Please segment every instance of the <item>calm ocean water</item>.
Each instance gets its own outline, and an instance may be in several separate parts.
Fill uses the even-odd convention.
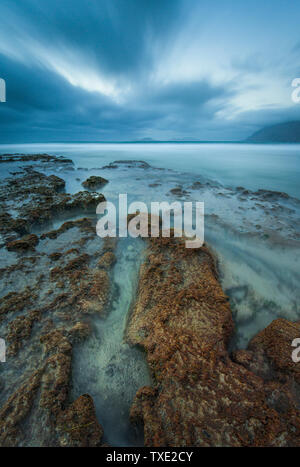
[[[89,168],[98,167],[117,159],[142,159],[154,166],[173,169],[183,172],[189,172],[213,179],[229,186],[242,186],[246,188],[255,190],[261,188],[285,192],[300,199],[300,144],[265,145],[243,144],[185,143],[145,143],[109,144],[105,143],[73,144],[56,144],[0,145],[0,153],[36,153],[40,152],[58,155],[65,155],[72,158],[77,167],[85,167]]]

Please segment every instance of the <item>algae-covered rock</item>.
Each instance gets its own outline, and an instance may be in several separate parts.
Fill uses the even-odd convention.
[[[34,234],[28,234],[30,235],[23,236],[21,239],[6,243],[6,248],[10,251],[22,251],[31,249],[32,250],[37,245],[39,241],[37,236]]]
[[[249,350],[238,351],[231,356],[228,351],[228,343],[233,331],[233,324],[229,303],[219,284],[213,256],[204,246],[198,250],[186,250],[181,239],[158,238],[149,240],[148,254],[145,262],[141,267],[137,298],[127,327],[127,339],[131,344],[141,346],[146,351],[148,364],[154,379],[153,387],[142,387],[137,393],[131,409],[131,420],[135,423],[143,422],[145,446],[300,446],[299,369],[291,358],[291,342],[300,332],[299,324],[291,323],[285,320],[276,320],[250,342]]]
[[[83,182],[82,185],[86,188],[93,190],[101,188],[103,186],[108,183],[108,179],[107,181],[105,178],[98,176],[91,176]]]
[[[66,410],[62,411],[58,419],[59,444],[62,446],[75,447],[100,447],[103,434],[103,430],[96,417],[95,413],[95,409],[92,397],[88,394],[83,394],[72,403]]]
[[[103,431],[96,418],[93,402],[90,396],[84,395],[72,402],[71,390],[72,366],[74,348],[91,335],[92,323],[89,317],[93,314],[103,314],[110,300],[111,284],[109,269],[112,265],[116,241],[100,240],[96,233],[95,209],[98,203],[106,199],[101,193],[82,191],[74,194],[64,193],[65,181],[56,175],[46,175],[30,166],[23,167],[20,172],[4,180],[0,188],[0,233],[5,261],[0,271],[2,291],[0,306],[0,335],[6,342],[6,362],[1,369],[0,414],[0,446],[100,446]],[[45,155],[4,157],[2,163],[20,161],[24,163],[34,161],[36,169],[42,164],[47,171],[60,165],[69,166],[69,161]],[[59,220],[58,227],[54,228],[52,220]]]

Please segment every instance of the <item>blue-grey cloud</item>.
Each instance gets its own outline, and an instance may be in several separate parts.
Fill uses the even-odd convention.
[[[0,105],[0,142],[88,140],[131,140],[149,136],[159,139],[242,139],[263,125],[300,118],[300,106],[292,104],[290,83],[300,72],[296,58],[299,53],[299,34],[294,17],[300,8],[294,5],[287,12],[286,1],[273,0],[271,19],[269,5],[253,0],[251,14],[246,15],[247,7],[230,0],[225,9],[224,2],[218,0],[213,7],[209,1],[183,0],[24,0],[20,2],[2,0],[0,6],[1,21],[0,40],[0,77],[5,79],[7,84],[7,102]],[[269,43],[284,38],[286,46],[282,57],[270,54]],[[282,32],[275,26],[281,17]],[[267,41],[261,43],[265,34]]]

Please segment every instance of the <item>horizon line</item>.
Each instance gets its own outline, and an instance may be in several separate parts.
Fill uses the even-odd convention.
[[[5,145],[15,145],[38,144],[165,144],[169,143],[184,144],[241,144],[262,144],[260,145],[269,144],[300,144],[292,141],[288,142],[276,142],[272,141],[266,142],[259,142],[242,140],[240,141],[235,140],[231,141],[225,140],[227,141],[201,140],[192,140],[188,141],[184,140],[152,140],[146,141],[136,140],[112,141],[114,140],[104,141],[93,141],[89,140],[83,141],[77,141],[68,140],[64,141],[41,141],[19,142],[0,142],[0,146]]]

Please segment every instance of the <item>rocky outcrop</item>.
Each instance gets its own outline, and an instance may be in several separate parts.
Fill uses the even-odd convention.
[[[22,251],[30,249],[34,249],[34,247],[38,244],[39,240],[37,236],[34,234],[30,234],[25,236],[18,240],[13,241],[6,244],[6,248],[10,251]]]
[[[299,373],[297,365],[291,361],[291,341],[296,336],[300,336],[300,325],[277,319],[250,343],[248,350],[242,350],[230,355],[228,351],[228,343],[234,328],[228,301],[219,284],[214,259],[206,247],[196,250],[187,250],[180,239],[150,239],[147,259],[141,268],[138,295],[127,329],[127,339],[133,345],[139,345],[145,349],[149,366],[153,376],[154,387],[143,387],[137,393],[131,409],[131,420],[144,423],[145,446],[300,446]]]
[[[178,186],[176,187],[171,189],[170,192],[172,195],[176,195],[178,197],[182,197],[188,194],[189,193],[180,186]]]
[[[0,384],[0,446],[101,446],[103,431],[96,418],[94,405],[91,397],[85,393],[73,401],[70,390],[72,378],[72,360],[76,346],[92,333],[91,316],[105,314],[111,295],[111,283],[109,270],[115,259],[114,255],[115,243],[109,239],[100,240],[96,233],[94,216],[86,217],[90,211],[93,215],[97,203],[104,199],[103,194],[84,191],[72,195],[64,192],[65,181],[56,175],[46,175],[26,167],[14,179],[8,178],[2,184],[0,190],[1,225],[0,231],[4,256],[7,261],[1,269],[0,336],[6,340],[6,363],[1,367]],[[73,209],[75,214],[84,213],[84,217],[62,223],[58,229],[47,231],[45,221],[69,214]],[[62,160],[45,156],[38,156],[31,159],[46,164],[60,164]],[[32,227],[39,223],[45,233],[37,235],[31,232]],[[15,156],[15,161],[30,159]]]
[[[276,378],[281,381],[289,380],[293,380],[300,385],[300,365],[295,363],[291,357],[293,348],[291,345],[293,340],[300,337],[300,322],[293,323],[285,319],[275,319],[269,326],[259,333],[250,341],[247,352],[247,365],[251,370],[260,375],[267,380],[271,380],[276,372]],[[238,354],[243,351],[237,351]]]
[[[95,415],[95,410],[92,397],[88,394],[84,394],[74,401],[66,410],[62,411],[58,419],[58,430],[60,433],[60,437],[59,441],[61,446],[76,447],[100,447],[103,434],[103,430],[101,426],[98,422]]]
[[[34,162],[51,163],[69,165],[73,166],[73,161],[64,157],[58,157],[46,154],[2,154],[0,157],[0,163],[17,162]]]
[[[29,233],[33,227],[40,226],[49,222],[54,218],[82,212],[89,213],[94,213],[98,204],[106,200],[101,193],[87,191],[83,191],[73,194],[61,192],[64,188],[65,184],[64,180],[54,175],[47,176],[36,171],[31,170],[27,170],[27,174],[13,179],[7,179],[5,183],[2,183],[0,190],[0,234],[5,243],[10,243]],[[21,243],[15,245],[11,244],[8,248],[13,249],[22,248]],[[14,210],[14,215],[8,212]],[[27,245],[23,244],[25,250]]]
[[[21,257],[13,269],[2,270],[2,283],[9,283],[13,272],[16,290],[26,277],[31,286],[17,292],[12,292],[3,297],[0,306],[0,334],[7,342],[7,361],[1,374],[0,383],[0,446],[100,446],[103,433],[102,429],[96,418],[93,402],[90,396],[84,395],[70,403],[71,364],[74,347],[90,335],[91,329],[89,317],[96,313],[100,315],[104,313],[110,298],[110,286],[109,269],[114,262],[114,243],[106,240],[100,248],[92,221],[86,218],[71,224],[74,237],[80,244],[80,249],[70,249],[69,238],[60,239],[61,235],[66,235],[71,229],[61,228],[42,238],[36,250],[31,252],[36,261],[24,262]],[[41,253],[39,248],[46,249],[49,255]],[[93,255],[87,254],[87,248]],[[43,276],[39,275],[42,268]],[[54,250],[59,246],[59,251]]]
[[[103,167],[103,169],[112,169],[120,167],[129,168],[135,168],[148,169],[151,167],[147,162],[140,160],[117,160]]]
[[[100,188],[109,182],[105,178],[98,176],[90,176],[89,178],[85,180],[82,184],[85,188],[92,190],[95,190]]]

